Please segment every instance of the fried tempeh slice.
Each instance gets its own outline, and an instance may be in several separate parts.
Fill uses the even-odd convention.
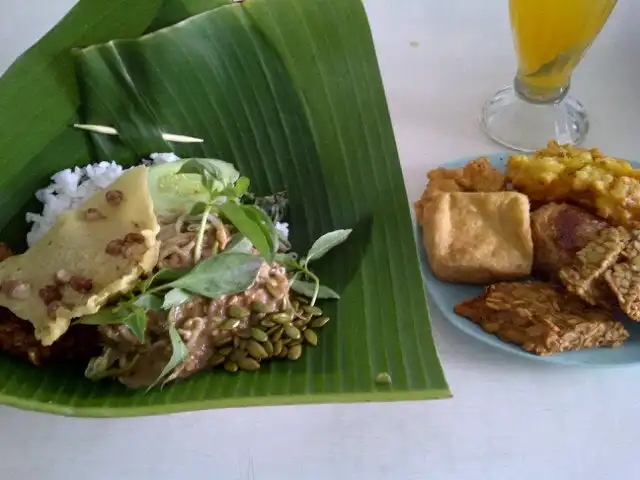
[[[604,273],[615,264],[631,239],[629,232],[623,227],[612,227],[602,230],[594,240],[590,242],[576,254],[576,262],[571,266],[563,267],[559,272],[559,277],[565,286],[567,290],[577,295],[589,304],[605,307],[612,307],[612,295],[603,279]]]
[[[605,279],[609,286],[616,296],[620,307],[629,318],[635,321],[640,321],[640,257],[636,256],[631,261],[617,264],[605,273]]]
[[[564,291],[558,286],[536,282],[516,282],[512,283],[498,283],[487,287],[481,296],[465,301],[456,306],[454,310],[458,314],[466,317],[478,324],[487,332],[497,335],[503,341],[516,344],[525,350],[534,354],[543,356],[566,351],[602,347],[619,347],[629,337],[629,333],[622,324],[614,320],[608,311],[587,305],[577,297]]]

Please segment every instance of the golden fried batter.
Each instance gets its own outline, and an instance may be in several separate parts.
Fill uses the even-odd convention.
[[[421,218],[423,209],[426,204],[436,196],[441,193],[452,192],[496,192],[504,190],[505,182],[505,176],[497,169],[492,166],[490,161],[485,156],[471,161],[463,167],[451,169],[443,168],[439,168],[429,171],[427,174],[428,183],[420,199],[414,205],[417,218]]]
[[[497,335],[501,340],[518,345],[526,351],[542,356],[566,351],[602,347],[619,347],[630,335],[622,324],[612,319],[608,311],[586,305],[579,298],[564,291],[559,287],[539,282],[515,282],[513,283],[498,283],[485,288],[483,295],[463,302],[455,307],[455,312],[472,320],[489,333]]]
[[[554,141],[546,147],[530,155],[514,155],[509,158],[507,169],[507,178],[515,190],[522,192],[529,196],[532,202],[568,202],[581,205],[614,224],[629,226],[640,220],[640,170],[635,169],[626,161],[606,156],[597,149],[587,149],[566,145],[561,145]]]

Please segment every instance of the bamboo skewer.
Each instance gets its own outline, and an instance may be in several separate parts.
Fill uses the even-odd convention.
[[[97,133],[116,136],[120,134],[118,132],[115,128],[107,126],[86,124],[74,124],[73,127],[79,129]],[[162,137],[166,142],[185,143],[201,143],[205,140],[199,138],[176,134],[166,133],[162,133]]]

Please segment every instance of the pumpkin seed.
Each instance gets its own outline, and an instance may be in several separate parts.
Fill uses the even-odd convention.
[[[252,331],[252,337],[258,342],[264,342],[268,341],[269,337],[268,336],[264,331],[257,328],[252,328],[251,333]]]
[[[273,343],[273,356],[279,356],[283,349],[284,345],[283,341],[281,340],[279,340]]]
[[[319,307],[310,305],[306,305],[301,308],[304,312],[313,316],[321,316],[323,312],[322,311]]]
[[[286,337],[282,339],[284,345],[287,346],[291,344],[292,340],[291,338]]]
[[[231,361],[227,361],[226,363],[225,361],[224,368],[225,370],[232,373],[237,372],[238,368],[238,366],[235,362]]]
[[[285,334],[290,338],[294,340],[297,340],[301,338],[301,333],[299,329],[290,324],[284,327]]]
[[[268,283],[265,286],[270,295],[276,298],[280,298],[282,295],[281,289]]]
[[[330,319],[329,317],[323,316],[322,317],[318,317],[311,320],[310,325],[311,327],[315,328],[319,328],[324,326]]]
[[[282,337],[284,331],[282,327],[280,325],[279,328],[274,332],[270,335],[270,339],[272,342],[276,342],[280,340]]]
[[[274,354],[274,344],[269,341],[267,341],[263,343],[263,348],[264,348],[266,352],[268,357],[272,357]]]
[[[236,334],[242,339],[248,339],[252,338],[252,329],[245,329],[240,331]]]
[[[304,338],[306,342],[314,346],[316,346],[318,342],[318,338],[316,333],[312,330],[310,329],[306,329],[303,333]]]
[[[298,360],[302,354],[302,346],[300,345],[295,345],[290,347],[288,352],[287,357],[290,360]]]
[[[296,311],[300,308],[300,304],[299,301],[295,300],[292,303],[291,301],[291,306],[294,311]]]
[[[209,364],[213,367],[217,366],[225,362],[225,355],[224,355],[217,353],[212,356],[209,362]]]
[[[387,372],[381,372],[376,375],[375,380],[376,383],[382,385],[388,385],[392,383],[392,380],[391,375]]]
[[[300,317],[292,323],[297,327],[300,328],[305,326],[310,322],[310,318]]]
[[[309,304],[310,302],[310,300],[305,297],[296,297],[296,300],[300,303],[305,304]]]
[[[267,318],[263,319],[262,319],[260,323],[261,325],[268,328],[272,327],[276,325],[273,321]]]
[[[228,357],[231,361],[237,362],[239,359],[247,357],[247,352],[245,351],[246,345],[245,347],[239,348],[236,349],[232,351]]]
[[[234,337],[233,340],[233,345],[235,348],[239,348],[241,339],[238,337]]]
[[[279,313],[271,315],[270,319],[274,322],[278,324],[283,325],[291,322],[292,318],[293,317],[289,314],[285,313]]]
[[[232,330],[238,327],[240,323],[240,320],[234,318],[230,318],[221,324],[221,329],[226,330]]]
[[[255,360],[251,358],[247,357],[244,358],[240,359],[239,359],[237,363],[237,366],[241,369],[247,371],[255,371],[259,369],[260,368],[260,364]]]
[[[217,339],[213,342],[213,346],[217,347],[221,347],[230,343],[234,340],[229,336],[225,336],[218,339]]]
[[[292,340],[290,339],[289,343],[287,345],[290,347],[297,345],[301,345],[303,342],[303,340],[302,339],[298,340]]]
[[[267,304],[263,302],[257,301],[253,301],[250,305],[250,310],[256,313],[267,313],[269,310]]]
[[[234,318],[239,319],[243,319],[249,316],[251,312],[246,308],[237,305],[233,305],[227,308],[227,312],[228,316]]]
[[[268,358],[268,354],[262,345],[254,340],[250,340],[247,345],[247,349],[250,355],[255,358],[258,359]]]
[[[271,335],[280,330],[282,330],[282,326],[280,325],[276,325],[270,328],[266,331],[267,335]]]
[[[286,358],[288,354],[288,348],[287,346],[283,346],[282,350],[280,352],[277,357],[280,358]]]
[[[230,354],[233,349],[233,347],[232,346],[228,346],[218,350],[218,354],[222,356],[226,356]]]

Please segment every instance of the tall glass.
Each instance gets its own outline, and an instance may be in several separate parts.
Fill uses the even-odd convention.
[[[482,124],[486,133],[497,142],[513,149],[528,152],[541,148],[551,140],[577,145],[582,142],[589,128],[589,122],[586,111],[580,102],[568,94],[572,73],[605,24],[618,0],[510,0],[510,18],[518,65],[518,70],[512,85],[501,90],[485,104],[482,113]]]

